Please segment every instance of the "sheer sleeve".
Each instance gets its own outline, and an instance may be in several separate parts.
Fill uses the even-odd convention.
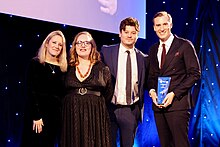
[[[110,103],[111,100],[113,95],[113,89],[114,91],[112,82],[111,78],[111,74],[109,68],[110,67],[105,66],[103,69],[103,74],[106,85],[105,84],[104,92],[103,94],[105,98],[107,103]]]

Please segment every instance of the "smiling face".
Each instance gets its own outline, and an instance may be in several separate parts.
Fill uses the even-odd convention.
[[[78,57],[86,59],[89,59],[89,55],[90,55],[92,49],[92,45],[90,41],[91,41],[91,37],[89,37],[89,36],[85,34],[82,34],[77,38],[76,43],[76,52],[78,56]]]
[[[56,57],[61,53],[63,46],[63,41],[61,36],[57,35],[54,36],[50,39],[46,45],[47,51],[46,56],[49,56]]]
[[[168,16],[159,16],[155,18],[154,19],[154,30],[161,41],[163,41],[163,42],[167,40],[170,36],[171,35],[172,23],[169,18]]]
[[[120,34],[119,35],[119,36],[121,40],[121,42],[125,48],[126,47],[128,49],[129,49],[133,48],[138,38],[138,32],[135,28],[135,26],[128,26],[128,24],[125,28],[125,30],[121,30]]]

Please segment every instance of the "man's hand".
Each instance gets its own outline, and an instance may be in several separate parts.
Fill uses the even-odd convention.
[[[162,107],[160,108],[165,108],[172,104],[172,102],[174,98],[175,94],[173,92],[169,92],[171,93],[168,93],[162,103],[164,104],[160,106]]]
[[[154,104],[158,107],[161,105],[158,105],[157,99],[158,99],[156,91],[152,89],[149,93],[150,97],[151,97]]]

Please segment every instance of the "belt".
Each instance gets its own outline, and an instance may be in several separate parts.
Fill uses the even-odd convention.
[[[138,106],[138,102],[136,102],[130,105],[119,105],[121,104],[114,105],[118,108],[127,108],[125,107],[129,108],[134,109],[137,104]]]
[[[78,88],[73,91],[73,92],[80,95],[91,94],[92,95],[101,96],[101,92],[99,91],[90,90],[86,88]]]

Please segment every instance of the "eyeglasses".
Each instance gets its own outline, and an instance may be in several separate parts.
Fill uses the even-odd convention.
[[[81,46],[84,45],[86,47],[92,44],[91,43],[90,41],[77,41],[76,44],[77,46]]]

